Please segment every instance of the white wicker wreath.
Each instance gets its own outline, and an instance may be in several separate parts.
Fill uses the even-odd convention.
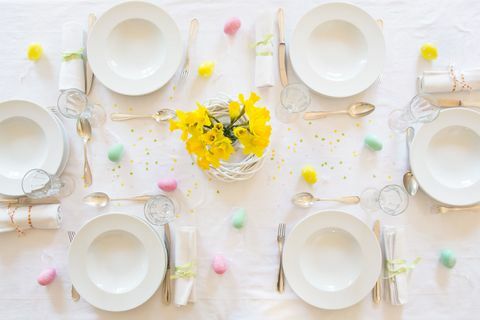
[[[264,162],[264,157],[268,150],[265,150],[262,156],[258,157],[254,154],[245,155],[241,161],[234,162],[224,161],[220,161],[220,165],[217,169],[212,166],[205,172],[210,176],[225,182],[232,182],[246,180],[254,176],[255,173],[260,170]],[[228,107],[229,103],[232,99],[226,95],[222,94],[215,98],[209,99],[204,104],[207,108],[210,114],[221,121],[229,118],[229,109]],[[249,120],[243,115],[238,121],[239,125],[245,123]],[[240,145],[238,142],[233,145],[237,152]]]

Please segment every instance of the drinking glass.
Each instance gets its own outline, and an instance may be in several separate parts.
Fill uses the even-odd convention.
[[[281,116],[288,122],[292,121],[297,119],[299,115],[307,109],[311,102],[311,98],[309,90],[305,85],[298,83],[294,83],[288,85],[283,88],[280,95],[281,109]]]
[[[87,96],[81,91],[77,89],[68,89],[61,92],[58,98],[57,103],[57,107],[59,111],[64,117],[72,119],[77,119],[81,117],[88,119],[92,125],[97,127],[102,125],[105,121],[105,113],[102,107],[95,104],[91,104],[88,100]]]
[[[149,199],[145,204],[144,209],[144,213],[145,217],[152,225],[161,226],[166,224],[174,220],[177,207],[172,199],[164,195],[159,195]]]
[[[440,108],[434,104],[424,95],[416,95],[404,109],[398,109],[391,112],[389,118],[389,125],[392,130],[398,133],[402,133],[409,127],[414,125],[418,123],[425,123],[434,121],[438,116],[440,112]]]
[[[71,177],[65,176],[61,177],[54,175],[52,175],[41,169],[32,169],[25,174],[22,180],[22,189],[26,196],[32,199],[40,199],[55,196],[59,198],[69,196],[74,190],[75,186],[74,181]]]
[[[408,195],[404,189],[404,188],[398,185],[388,185],[380,190],[373,188],[368,188],[362,192],[361,197],[361,206],[365,211],[370,212],[374,212],[380,210],[386,214],[394,216],[398,215],[402,213],[407,209],[408,205]]]

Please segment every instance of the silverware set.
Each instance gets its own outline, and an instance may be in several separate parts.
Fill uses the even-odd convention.
[[[77,132],[79,136],[83,140],[84,160],[84,164],[83,177],[85,186],[89,187],[92,183],[92,175],[90,167],[88,160],[87,151],[87,147],[88,143],[91,138],[92,134],[92,129],[89,120],[85,118],[80,116],[77,120],[76,127]]]
[[[176,114],[175,111],[167,108],[159,109],[156,113],[152,114],[133,114],[115,113],[111,113],[110,117],[112,121],[123,121],[135,119],[150,118],[154,120],[158,123],[166,122],[167,121],[174,118]]]
[[[285,240],[286,224],[284,223],[280,223],[278,227],[277,237],[277,241],[279,256],[279,264],[277,280],[277,290],[280,294],[284,292],[285,281],[285,277],[283,269],[283,251]]]
[[[80,295],[79,294],[75,288],[73,284],[71,286],[71,297],[74,302],[78,301],[80,299]],[[70,243],[72,242],[75,237],[76,233],[73,231],[69,231],[67,232],[69,239]]]

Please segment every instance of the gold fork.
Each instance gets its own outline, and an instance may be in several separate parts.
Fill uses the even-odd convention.
[[[76,290],[72,282],[71,291],[71,297],[74,302],[78,301],[80,299],[80,295],[79,294]],[[67,231],[67,232],[69,239],[70,243],[72,242],[76,234],[74,231]]]
[[[280,294],[284,292],[284,283],[285,279],[283,268],[283,250],[285,239],[285,234],[286,224],[284,223],[280,223],[278,227],[277,239],[277,243],[279,252],[279,266],[278,273],[277,286],[277,290]]]
[[[183,68],[183,70],[180,75],[179,80],[177,83],[177,87],[178,86],[184,82],[187,78],[189,74],[190,68],[190,54],[191,46],[193,42],[195,39],[199,24],[197,19],[195,18],[191,20],[189,32],[189,36],[187,46],[185,61]]]

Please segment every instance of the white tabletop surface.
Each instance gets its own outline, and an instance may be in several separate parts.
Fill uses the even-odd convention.
[[[66,120],[72,151],[66,173],[76,177],[77,187],[74,194],[63,201],[64,222],[61,230],[53,231],[31,230],[22,238],[13,233],[1,234],[0,265],[0,319],[344,319],[478,319],[480,310],[479,292],[480,280],[480,215],[476,213],[437,215],[430,213],[431,202],[421,191],[411,202],[407,212],[397,217],[364,213],[358,206],[344,207],[324,205],[308,210],[295,209],[289,199],[295,192],[310,191],[326,196],[356,195],[369,186],[379,187],[392,183],[400,184],[407,164],[404,136],[395,136],[387,126],[388,115],[394,108],[403,107],[416,92],[415,78],[420,71],[455,63],[457,67],[473,68],[479,66],[480,45],[478,39],[480,4],[475,1],[399,1],[351,0],[375,17],[383,19],[387,50],[386,66],[380,80],[364,93],[343,100],[314,96],[311,109],[340,109],[355,101],[364,100],[378,107],[371,116],[358,120],[340,117],[322,121],[282,124],[273,116],[279,101],[280,84],[258,92],[272,112],[273,135],[265,167],[251,181],[229,184],[212,181],[192,163],[177,133],[170,133],[167,127],[148,120],[113,123],[108,120],[103,129],[95,130],[90,149],[94,184],[84,189],[79,178],[82,170],[81,144],[72,124]],[[142,306],[128,312],[110,313],[95,309],[84,301],[72,302],[70,298],[70,280],[67,270],[68,230],[77,230],[86,221],[102,212],[117,211],[143,215],[142,205],[114,205],[100,212],[81,205],[81,198],[91,191],[104,191],[117,196],[156,192],[156,179],[172,174],[180,183],[174,195],[183,206],[176,224],[198,226],[198,252],[197,303],[183,308],[162,305],[160,291]],[[368,295],[361,303],[341,311],[318,310],[301,301],[287,285],[283,296],[275,291],[277,264],[276,230],[279,222],[285,221],[289,229],[304,216],[322,208],[346,210],[371,225],[377,217],[385,224],[404,226],[407,232],[409,259],[423,258],[410,278],[410,303],[400,308],[385,303],[375,306]],[[280,6],[284,6],[287,26],[287,43],[295,24],[306,11],[323,1],[271,1],[255,0],[233,1],[160,1],[155,1],[171,14],[180,27],[185,41],[190,19],[196,16],[201,24],[191,64],[196,67],[202,60],[216,60],[215,76],[207,80],[198,78],[193,71],[184,89],[172,101],[172,82],[158,91],[144,97],[126,97],[111,92],[100,83],[95,81],[90,99],[103,105],[108,114],[115,111],[151,113],[163,106],[192,110],[195,101],[213,97],[220,91],[233,95],[253,90],[254,52],[252,48],[255,13],[262,8],[273,12]],[[92,12],[100,16],[114,1],[2,1],[0,5],[0,100],[19,98],[31,100],[45,106],[54,105],[58,94],[58,76],[61,57],[61,25],[69,20],[87,24],[87,15]],[[419,46],[428,40],[439,44],[439,59],[430,64],[418,57]],[[108,145],[121,141],[126,146],[126,155],[119,165],[109,162],[106,153]],[[321,178],[312,188],[300,179],[301,167],[307,163],[316,167]],[[457,255],[458,262],[454,269],[448,270],[438,263],[439,250],[450,247]],[[223,253],[229,261],[229,270],[222,276],[216,275],[209,266],[215,253]],[[35,65],[25,58],[27,45],[35,40],[44,46],[44,57]],[[58,277],[49,287],[38,286],[36,276],[47,266],[57,267]],[[245,207],[248,217],[246,227],[239,231],[231,227],[230,218],[235,207]],[[239,16],[243,24],[238,34],[231,39],[223,34],[223,24],[230,16]],[[384,142],[384,150],[374,153],[362,147],[366,133],[374,133]],[[291,82],[297,79],[289,69]]]

